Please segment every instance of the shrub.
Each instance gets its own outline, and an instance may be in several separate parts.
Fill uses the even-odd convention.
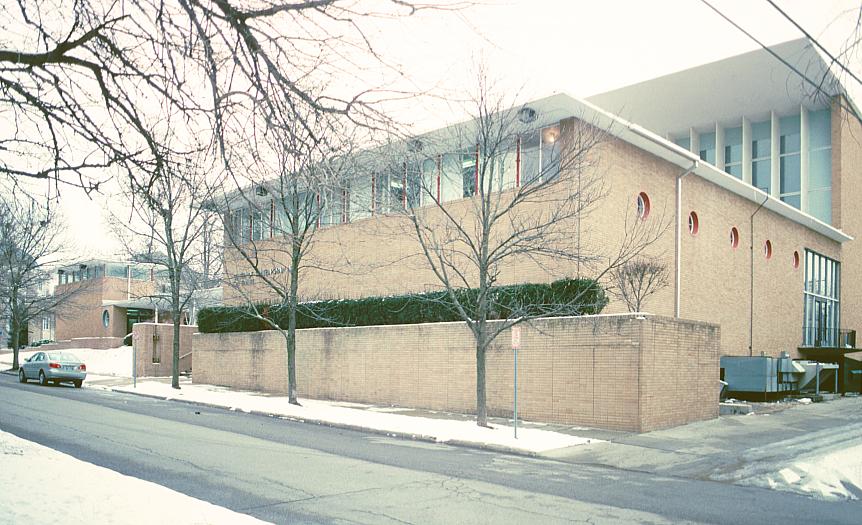
[[[350,300],[331,300],[301,303],[297,311],[297,329],[312,328],[406,324],[460,321],[460,317],[453,303],[445,292],[382,297],[372,297]],[[496,287],[491,290],[493,307],[490,319],[504,319],[516,313],[532,316],[558,316],[598,314],[607,303],[604,291],[595,281],[586,279],[566,279],[547,284],[525,284]],[[204,333],[250,332],[271,329],[269,324],[253,316],[248,306],[204,308],[198,313],[198,329]],[[288,308],[283,305],[260,305],[257,309],[283,329],[288,325]],[[459,301],[471,316],[475,314],[478,292],[474,289],[456,290]]]

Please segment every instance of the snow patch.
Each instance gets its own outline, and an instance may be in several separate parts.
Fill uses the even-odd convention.
[[[169,523],[208,524],[261,524],[266,522],[183,494],[153,483],[119,473],[75,458],[0,430],[0,457],[2,464],[0,471],[0,487],[3,487],[0,502],[0,521],[7,523],[36,523],[46,521],[46,511],[50,511],[65,523],[76,524],[138,524]],[[33,494],[46,494],[50,504],[34,504]]]
[[[102,350],[104,349],[78,348],[57,351],[69,352],[75,355],[86,364],[88,375],[97,375],[119,377],[132,377],[133,368],[132,364],[133,352],[131,346],[122,346],[117,348]],[[13,360],[13,353],[0,354],[0,368],[11,368]],[[19,352],[19,362],[23,363],[25,359],[40,351],[51,351],[38,348]]]
[[[136,389],[130,386],[114,387],[115,391],[143,394],[223,407],[233,411],[252,412],[275,415],[300,421],[310,421],[366,429],[430,439],[440,443],[454,442],[494,446],[535,453],[602,441],[541,429],[518,426],[518,439],[514,438],[512,426],[507,425],[493,425],[489,428],[478,427],[471,419],[444,419],[439,417],[431,418],[396,413],[357,403],[334,402],[305,399],[300,400],[301,406],[291,405],[286,397],[267,395],[254,392],[232,390],[211,385],[184,383],[180,390],[173,389],[167,384],[155,381],[139,380]]]

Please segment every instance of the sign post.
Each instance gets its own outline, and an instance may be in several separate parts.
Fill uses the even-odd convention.
[[[132,362],[133,388],[136,388],[137,373],[136,372],[136,359],[137,361],[136,352],[136,346],[134,338],[134,331],[132,337],[132,347],[133,345]]]
[[[521,342],[521,331],[520,326],[511,326],[511,342],[514,360],[514,381],[513,412],[514,439],[517,439],[518,417],[518,352]]]

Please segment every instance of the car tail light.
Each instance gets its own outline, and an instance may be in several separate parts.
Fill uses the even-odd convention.
[[[79,365],[78,370],[82,371],[86,371],[86,365],[82,363],[83,364]]]
[[[56,369],[62,368],[60,367],[62,366],[58,363],[53,362],[49,363],[49,368]]]

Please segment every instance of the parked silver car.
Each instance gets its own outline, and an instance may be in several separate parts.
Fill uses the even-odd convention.
[[[49,352],[39,352],[24,361],[19,369],[19,379],[20,383],[26,383],[28,379],[37,379],[41,385],[46,385],[50,382],[56,383],[65,382],[72,382],[76,388],[80,388],[86,376],[86,365],[72,353],[63,351],[51,351]]]

